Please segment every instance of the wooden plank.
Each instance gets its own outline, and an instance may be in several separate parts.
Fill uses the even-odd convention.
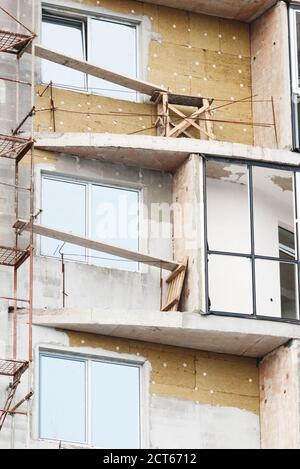
[[[210,108],[207,108],[209,109],[205,112],[205,116],[206,122],[205,120],[207,134],[209,140],[214,140],[215,138],[213,131],[213,126],[212,115],[210,111]],[[209,106],[209,101],[205,99],[203,104]]]
[[[186,265],[185,264],[181,264],[176,270],[172,272],[166,280],[167,283],[171,283],[174,278],[179,275],[179,273],[186,269]]]
[[[165,311],[170,311],[173,307],[178,305],[179,301],[179,299],[177,298],[172,299],[174,300],[169,301],[166,305],[162,310],[162,311],[167,312]]]
[[[129,77],[130,76],[121,75],[110,70],[105,69],[89,62],[78,59],[44,47],[40,45],[35,45],[34,47],[36,56],[67,67],[107,81],[150,96],[156,91],[168,91],[165,89],[150,83]],[[29,48],[27,52],[32,52]]]
[[[189,116],[187,116],[183,113],[177,108],[176,108],[172,105],[169,104],[168,107],[170,111],[181,117],[185,120],[189,120]],[[196,122],[190,120],[190,126],[192,126],[196,128],[196,129],[200,131],[200,139],[201,137],[202,132],[203,133],[208,137],[210,137],[210,133],[209,135],[204,129],[202,129],[200,125],[196,124]],[[186,130],[182,130],[180,133],[187,135],[190,138],[195,138]],[[175,129],[177,126],[181,124],[178,124],[172,123]],[[200,122],[202,122],[200,119],[199,117]]]
[[[57,230],[38,224],[33,224],[33,232],[36,234],[73,244],[104,253],[153,266],[159,268],[161,267],[166,270],[172,271],[179,267],[179,263],[169,260],[157,258],[149,255],[134,251],[128,250],[112,245],[111,245],[87,238],[75,235],[62,231]],[[13,227],[15,227],[23,225],[25,231],[30,231],[31,227],[23,220],[17,220]]]
[[[203,106],[203,98],[201,97],[171,93],[168,92],[168,103],[170,104],[186,106],[191,107],[199,108]],[[156,90],[151,96],[151,100],[154,104],[158,104],[161,100],[160,91]]]
[[[184,262],[178,266],[178,268],[172,272],[166,281],[169,285],[169,287],[166,304],[161,311],[177,311],[180,300],[182,294],[183,286],[187,269],[188,259],[189,258],[185,258]]]

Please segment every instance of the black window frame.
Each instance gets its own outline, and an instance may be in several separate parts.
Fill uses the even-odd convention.
[[[205,315],[210,315],[234,317],[282,322],[296,324],[300,324],[300,255],[299,238],[300,222],[299,217],[300,213],[297,201],[297,195],[298,189],[300,194],[300,183],[297,189],[297,179],[296,174],[300,172],[300,167],[284,164],[268,163],[238,158],[228,158],[220,156],[214,156],[202,155],[203,166],[202,177],[203,190],[204,212],[204,221],[203,225],[204,231],[205,292]],[[208,242],[208,221],[207,186],[207,162],[216,161],[224,163],[244,165],[248,172],[249,196],[249,208],[251,244],[250,254],[236,252],[220,251],[210,249]],[[292,260],[276,257],[255,254],[254,218],[253,185],[253,167],[261,167],[278,170],[290,171],[293,176],[295,219],[295,259]],[[211,309],[209,291],[209,255],[227,256],[250,259],[251,263],[252,285],[252,314],[247,314],[240,312],[232,312],[216,311]],[[256,278],[255,265],[257,260],[264,260],[295,265],[297,266],[297,282],[296,295],[298,306],[298,318],[296,319],[269,316],[265,316],[257,314],[256,301]]]

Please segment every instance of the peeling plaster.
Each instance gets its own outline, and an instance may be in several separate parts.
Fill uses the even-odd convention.
[[[291,177],[273,176],[269,178],[271,179],[270,180],[284,192],[287,191],[292,192],[293,190],[293,178]]]

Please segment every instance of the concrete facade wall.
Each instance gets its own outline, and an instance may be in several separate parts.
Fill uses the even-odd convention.
[[[148,384],[149,402],[145,411],[149,416],[147,448],[160,448],[171,446],[185,448],[257,448],[260,444],[258,378],[256,361],[248,358],[197,351],[82,333],[58,331],[50,328],[34,327],[34,348],[45,347],[60,351],[101,355],[105,352],[121,359],[125,356],[145,358],[151,370]],[[57,4],[108,14],[114,13],[143,23],[147,49],[141,73],[143,78],[181,93],[215,96],[216,104],[246,98],[254,93],[251,87],[249,26],[243,23],[194,14],[134,1],[102,0],[100,7],[95,0],[75,1],[53,1]],[[181,308],[199,311],[203,304],[203,274],[199,265],[203,246],[201,220],[203,216],[201,205],[201,160],[199,156],[191,156],[174,177],[168,173],[129,167],[46,152],[35,152],[36,209],[41,207],[40,173],[46,171],[78,179],[84,178],[101,183],[133,185],[141,190],[147,207],[154,203],[189,203],[192,209],[184,225],[188,224],[196,234],[196,244],[190,244],[188,239],[175,235],[173,244],[170,237],[179,229],[178,223],[172,234],[172,222],[167,215],[144,216],[144,222],[148,227],[151,219],[168,233],[167,238],[148,237],[143,247],[145,251],[157,256],[180,258],[187,254],[191,258]],[[149,268],[137,273],[66,261],[67,307],[102,307],[106,310],[123,309],[125,313],[138,309],[159,310],[159,269]],[[127,133],[136,132],[154,135],[154,129],[155,111],[148,102],[134,103],[54,88],[54,98],[56,122],[58,131]],[[37,387],[38,367],[35,358],[33,366],[18,390],[16,399],[22,398],[30,388],[36,392],[29,406],[32,414],[27,428],[25,416],[9,417],[0,438],[0,447],[58,447],[58,443],[37,441],[38,396]],[[35,239],[34,308],[59,308],[62,304],[62,284],[61,265],[58,259],[39,256],[39,240]],[[239,126],[220,122],[213,126],[218,140],[253,144],[252,126],[247,124],[252,118],[251,105],[247,102],[223,108],[213,115],[218,119],[231,119],[246,122]],[[15,84],[0,82],[1,132],[8,132],[30,108],[30,91],[26,87],[17,100]],[[13,193],[8,187],[0,186],[0,244],[14,245],[14,232],[11,227],[15,217]],[[5,0],[3,5],[33,29],[40,33],[40,2],[37,0],[36,25],[31,24],[31,1]],[[12,352],[9,302],[2,302],[0,314],[0,351],[11,359]],[[53,121],[49,112],[49,91],[42,97],[36,96],[37,115],[35,124],[37,131],[54,131]],[[28,319],[25,315],[18,329],[18,358],[27,358]],[[4,76],[15,77],[15,57],[1,54],[0,61]],[[1,266],[1,294],[12,294],[12,271]],[[12,163],[5,160],[0,162],[2,182],[14,184]],[[28,297],[28,264],[20,272],[19,297]],[[20,63],[20,79],[29,80],[30,58],[25,55]],[[28,185],[29,159],[23,158],[20,184]],[[6,395],[8,379],[0,377],[1,406]],[[28,201],[23,195],[20,214],[28,218]],[[133,120],[121,116],[124,111],[137,112]],[[276,436],[270,442],[263,435],[263,445],[279,444]],[[262,136],[264,142],[274,146],[269,133]],[[269,93],[258,82],[258,94]],[[23,235],[20,241],[23,247],[29,238]],[[36,76],[39,84],[40,72],[37,60]],[[262,409],[262,414],[268,419],[268,410]],[[257,118],[266,117],[265,109]],[[289,146],[284,139],[281,147]],[[9,21],[5,26],[15,28]]]
[[[160,210],[158,204],[170,205],[172,201],[172,189],[173,179],[172,174],[100,162],[66,157],[59,155],[44,158],[42,153],[36,160],[36,202],[37,208],[42,208],[43,204],[41,194],[41,174],[46,172],[50,174],[66,175],[72,179],[86,180],[115,186],[133,188],[140,191],[140,250],[158,257],[173,258],[171,238],[172,226],[168,211],[164,212]],[[160,309],[160,269],[139,265],[139,272],[132,272],[124,270],[120,262],[120,268],[106,268],[74,262],[66,262],[66,272],[67,306],[74,306],[91,307],[96,304],[102,305],[104,309],[114,309],[123,308],[127,310],[139,308],[153,309]],[[62,305],[61,288],[62,279],[61,272],[61,264],[59,259],[37,257],[35,265],[35,307],[58,307]],[[86,278],[90,280],[78,290],[78,278]],[[106,295],[107,290],[118,293],[112,298]],[[36,254],[39,255],[39,240],[36,239]]]
[[[289,46],[288,6],[286,2],[281,1],[259,18],[251,24],[250,30],[251,44],[252,95],[257,96],[256,100],[269,100],[273,95],[274,101],[275,117],[278,137],[278,147],[288,149],[292,148],[292,128],[291,105],[290,79]],[[266,147],[276,147],[275,132],[270,129],[266,129],[259,127],[254,127],[254,145]],[[254,122],[274,122],[271,102],[264,105],[258,103],[253,103],[253,118]]]
[[[273,449],[300,449],[300,443],[300,342],[296,339],[285,346],[281,347],[265,357],[259,365],[260,405],[261,437],[261,442],[262,448]]]
[[[202,184],[201,180],[202,160],[198,155],[192,155],[177,171],[174,177],[173,193],[174,213],[174,256],[177,258],[183,258],[187,256],[189,264],[183,292],[182,303],[181,307],[183,311],[199,311],[202,307],[204,296],[202,264],[203,256],[203,241],[202,237],[203,231],[202,216],[201,210],[203,207],[203,195],[201,191]]]
[[[38,347],[61,353],[75,353],[97,357],[105,356],[120,360],[127,359],[145,361],[147,367],[148,379],[145,387],[142,408],[144,422],[143,427],[144,441],[147,448],[259,448],[258,385],[258,371],[255,359],[197,351],[181,348],[103,336],[94,334],[60,331],[49,328],[35,326],[33,330],[34,344],[34,360],[31,378],[24,374],[16,399],[22,398],[27,391],[29,380],[35,393],[30,402],[30,407],[32,414],[29,434],[26,429],[26,416],[16,415],[13,419],[8,417],[1,433],[0,448],[22,448],[27,446],[37,448],[58,448],[59,442],[38,440]],[[20,314],[19,321],[20,344],[19,357],[27,357],[27,333],[26,318]],[[1,378],[0,386],[1,404],[3,406],[4,390],[8,383],[7,378]]]

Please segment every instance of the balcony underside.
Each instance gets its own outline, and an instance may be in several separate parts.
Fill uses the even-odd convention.
[[[198,13],[200,13],[234,19],[241,21],[250,22],[276,3],[276,0],[221,0],[223,1],[217,0],[147,0],[148,3],[156,4],[164,6],[177,8]]]
[[[145,311],[102,311],[98,309],[77,310],[73,309],[57,309],[59,310],[36,311],[34,318],[35,325],[73,331],[78,331],[170,345],[207,351],[253,357],[261,357],[293,338],[300,339],[300,326],[292,324],[250,319],[228,317],[202,316],[197,313],[186,313],[174,312],[170,313]]]
[[[79,157],[124,164],[157,170],[175,172],[182,163],[192,154],[218,155],[229,158],[236,158],[294,165],[299,166],[299,155],[287,150],[270,149],[242,144],[185,138],[172,138],[100,133],[52,133],[35,133],[36,149],[66,154]]]

